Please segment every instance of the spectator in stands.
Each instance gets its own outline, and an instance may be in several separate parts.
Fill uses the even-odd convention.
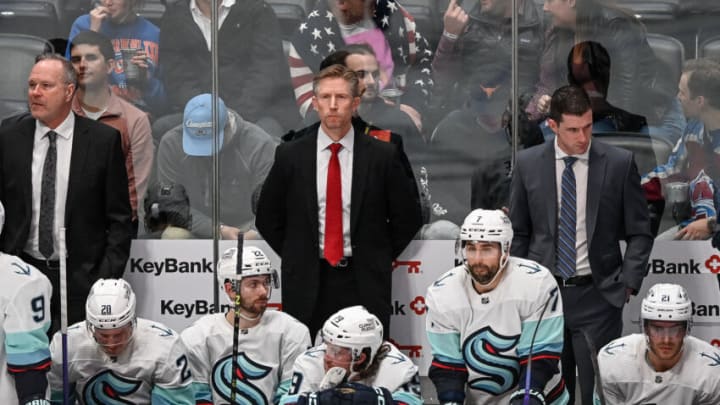
[[[495,91],[500,87],[510,87],[510,75],[496,76],[499,71],[510,72],[512,55],[511,21],[512,3],[504,0],[490,0],[478,2],[468,14],[455,0],[451,0],[443,18],[443,34],[440,39],[432,64],[435,85],[433,89],[435,95],[444,99],[444,104],[456,107],[470,108],[477,114],[477,98],[486,99],[488,91]],[[543,38],[542,23],[536,4],[530,0],[519,0],[519,33],[518,48],[520,68],[520,94],[531,92],[538,80],[539,67]],[[493,111],[497,116],[501,115],[505,106],[501,106],[499,111]],[[462,118],[455,114],[452,119]]]
[[[103,35],[92,31],[85,31],[78,34],[73,40],[70,46],[71,61],[78,77],[78,88],[74,97],[72,108],[77,115],[87,117],[111,126],[119,131],[122,137],[121,144],[124,156],[128,179],[129,193],[132,210],[132,218],[136,233],[138,224],[138,202],[142,201],[153,166],[154,148],[149,120],[146,113],[140,110],[111,91],[109,85],[111,73],[116,65],[112,45],[109,39]]]
[[[690,209],[688,218],[680,217],[678,226],[670,228],[657,239],[701,240],[710,238],[715,229],[714,223],[717,215],[718,199],[716,185],[720,178],[720,100],[720,63],[706,59],[699,59],[685,63],[679,86],[678,97],[689,122],[683,135],[675,147],[667,163],[656,168],[641,179],[646,197],[651,202],[663,200],[663,186],[670,182],[688,182],[688,198]]]
[[[160,144],[157,158],[158,178],[160,182],[183,184],[189,196],[192,216],[192,225],[190,229],[195,236],[202,238],[212,238],[216,232],[212,227],[212,207],[214,198],[219,198],[220,236],[224,239],[236,239],[240,231],[245,232],[254,227],[254,216],[251,210],[252,194],[262,182],[271,168],[276,144],[272,137],[256,125],[246,121],[235,111],[227,109],[222,99],[218,99],[219,139],[220,190],[214,196],[212,172],[213,140],[211,107],[212,99],[210,94],[202,94],[191,99],[186,105],[182,124],[164,135]]]
[[[160,111],[164,108],[165,98],[165,92],[163,84],[158,77],[159,69],[158,65],[159,29],[148,20],[136,14],[141,5],[143,0],[100,0],[95,8],[88,13],[77,18],[72,25],[68,38],[71,44],[76,35],[83,31],[93,31],[101,33],[111,39],[114,50],[116,63],[111,80],[113,91],[142,109],[150,111]],[[126,75],[129,63],[136,65],[140,70],[139,78],[130,80]],[[123,60],[123,49],[138,49],[131,60]],[[68,48],[66,57],[71,54]]]
[[[244,119],[257,124],[271,134],[278,137],[296,125],[299,117],[293,103],[292,87],[286,59],[283,52],[280,28],[276,16],[265,0],[251,0],[240,3],[235,0],[218,1],[218,55],[219,95],[227,102],[227,106],[241,114]],[[179,112],[193,96],[211,91],[211,33],[210,28],[211,0],[182,0],[169,5],[161,21],[161,52],[163,60],[163,73],[172,110]],[[181,117],[177,117],[178,124]]]
[[[648,94],[655,78],[656,58],[647,41],[644,27],[635,17],[620,9],[606,5],[599,0],[545,0],[544,10],[552,16],[552,25],[546,32],[544,48],[540,68],[540,81],[537,86],[534,100],[529,105],[530,112],[537,119],[549,109],[550,92],[564,84],[569,72],[565,63],[567,53],[577,42],[591,38],[601,44],[607,49],[613,63],[610,74],[612,82],[607,97],[609,102],[619,108],[646,116],[650,115],[642,109],[655,107],[647,104]]]
[[[190,202],[184,187],[180,184],[168,183],[161,183],[155,182],[149,189],[144,201],[145,215],[145,225],[148,232],[144,237],[148,239],[191,239],[194,237],[190,231],[192,221],[192,215],[190,211]]]
[[[289,63],[297,102],[303,117],[309,112],[313,94],[312,89],[312,79],[321,61],[331,53],[348,44],[361,43],[368,43],[376,53],[380,68],[380,90],[394,86],[404,90],[400,109],[412,117],[417,127],[422,126],[422,115],[432,88],[431,69],[432,51],[427,40],[421,33],[416,31],[416,25],[412,16],[395,0],[319,0],[315,9],[311,10],[306,19],[299,27],[290,46]]]
[[[417,126],[418,123],[414,122],[411,116],[401,109],[391,100],[381,97],[380,90],[380,67],[376,56],[371,46],[364,44],[352,44],[345,47],[346,56],[343,64],[355,72],[364,86],[358,111],[358,115],[371,124],[375,124],[383,128],[388,129],[403,136],[405,140],[414,143],[423,141],[419,132],[423,129]]]

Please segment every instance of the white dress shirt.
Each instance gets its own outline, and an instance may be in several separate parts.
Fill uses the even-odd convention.
[[[582,276],[591,274],[588,252],[587,233],[586,225],[587,189],[590,143],[585,153],[578,155],[571,155],[579,159],[573,165],[576,182],[576,271],[575,276]],[[558,212],[558,222],[561,203],[561,198],[562,174],[565,168],[565,163],[563,158],[570,156],[560,149],[557,142],[557,138],[555,138],[556,180],[556,192]]]
[[[190,9],[192,17],[194,21],[201,31],[209,51],[211,47],[211,22],[210,18],[205,16],[200,10],[197,5],[196,0],[190,0]],[[221,28],[230,11],[230,8],[235,4],[236,0],[223,0],[218,11],[218,30]]]
[[[338,153],[338,159],[340,164],[343,219],[343,254],[347,257],[352,257],[352,252],[350,234],[350,215],[351,191],[353,164],[354,130],[351,125],[350,131],[338,142],[343,146]],[[317,166],[316,176],[317,182],[318,208],[319,230],[319,255],[322,259],[324,250],[324,239],[326,208],[326,199],[327,177],[329,163],[332,153],[329,147],[334,142],[323,130],[321,125],[318,130],[316,162]]]
[[[50,260],[59,260],[58,231],[65,226],[65,210],[68,187],[74,127],[75,123],[75,115],[71,112],[63,122],[53,130],[58,134],[56,139],[57,165],[55,192],[55,208],[53,230],[54,252]],[[42,178],[45,159],[49,148],[49,141],[45,134],[52,129],[36,120],[31,168],[32,184],[32,212],[29,236],[24,251],[33,257],[42,260],[46,258],[39,252],[39,222]]]

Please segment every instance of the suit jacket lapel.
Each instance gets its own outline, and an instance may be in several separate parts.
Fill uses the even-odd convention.
[[[75,124],[73,132],[72,147],[68,186],[68,191],[66,200],[65,219],[67,224],[69,221],[69,217],[77,191],[84,180],[83,171],[89,152],[89,146],[92,134],[89,133],[89,129],[84,121],[86,119],[75,115]]]
[[[367,154],[367,149],[371,140],[369,136],[365,134],[365,125],[354,125],[354,140],[353,163],[351,198],[351,219],[350,223],[351,237],[358,226],[359,214],[365,189],[368,173],[369,160]]]
[[[607,160],[604,151],[600,150],[595,146],[597,142],[595,140],[591,145],[589,156],[589,164],[587,186],[586,221],[588,246],[591,244],[596,223],[599,207],[599,203],[604,183]]]
[[[300,184],[312,185],[305,188],[303,197],[307,209],[305,210],[308,216],[311,229],[317,230],[319,226],[318,211],[317,184],[317,129],[320,124],[316,124],[312,128],[310,133],[298,140],[300,148],[299,152],[301,161],[300,168]],[[317,232],[310,232],[309,234],[317,238]]]
[[[21,175],[24,180],[22,189],[23,193],[23,199],[28,203],[24,206],[29,210],[32,205],[32,160],[34,145],[34,135],[36,127],[36,122],[34,118],[31,117],[23,121],[20,135],[17,139],[19,151],[15,158],[22,159],[20,166],[22,169]]]
[[[556,163],[554,142],[548,142],[542,156],[539,169],[541,172],[539,177],[541,182],[541,190],[545,190],[551,198],[545,198],[541,200],[545,205],[544,209],[547,214],[548,228],[555,237],[557,233],[557,217],[558,213],[557,198]]]

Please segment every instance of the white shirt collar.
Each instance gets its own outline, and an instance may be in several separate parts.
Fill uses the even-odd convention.
[[[66,139],[70,139],[72,135],[75,123],[75,114],[71,111],[61,124],[57,126],[54,130],[58,135]],[[48,131],[53,130],[38,120],[36,120],[36,132],[44,136]]]
[[[335,143],[324,131],[321,124],[318,129],[318,134],[317,141],[318,151],[322,151],[328,148],[330,144]],[[352,124],[349,130],[341,140],[336,143],[340,143],[344,149],[346,149],[350,152],[352,152],[354,144],[354,128]]]
[[[566,153],[559,147],[557,139],[557,134],[554,138],[554,142],[555,158],[557,160],[561,160],[567,156],[571,156]],[[589,152],[592,145],[592,140],[589,141],[588,147],[584,153],[579,155],[572,155],[579,160],[587,162],[589,159]]]

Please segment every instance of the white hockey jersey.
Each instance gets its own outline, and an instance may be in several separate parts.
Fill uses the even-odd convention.
[[[647,363],[646,356],[647,345],[644,334],[632,334],[615,340],[604,346],[597,355],[604,394],[607,405],[668,405],[672,404],[693,405],[720,405],[720,349],[691,336],[685,336],[681,360],[671,369],[663,372],[657,372]],[[593,403],[600,405],[597,386]]]
[[[394,400],[410,405],[419,405],[423,404],[420,388],[420,384],[417,367],[412,361],[389,342],[384,342],[391,349],[382,360],[375,376],[370,379],[354,381],[363,385],[386,388],[392,395]],[[305,351],[296,361],[293,370],[293,384],[288,394],[282,398],[280,404],[291,404],[296,402],[299,394],[317,392],[325,374],[324,363],[325,343]]]
[[[509,396],[520,387],[521,362],[525,365],[532,345],[532,359],[559,358],[562,352],[564,324],[562,302],[556,280],[546,268],[533,261],[510,257],[503,278],[494,290],[481,294],[477,293],[472,284],[472,278],[461,265],[445,273],[429,286],[425,299],[428,310],[426,320],[426,329],[433,355],[432,366],[445,369],[468,370],[468,379],[465,386],[465,404],[508,404]],[[546,384],[544,394],[548,404],[565,404],[569,399],[559,369]],[[547,302],[545,311],[540,322],[540,317]]]
[[[192,387],[192,376],[185,346],[177,333],[162,324],[139,318],[132,337],[128,346],[118,357],[112,358],[102,351],[87,328],[85,321],[76,323],[67,329],[69,382],[74,389],[74,394],[79,403],[86,405],[135,404],[189,405],[195,403]],[[51,343],[52,365],[49,379],[53,400],[62,400],[62,349],[61,334],[56,332]]]
[[[290,387],[292,376],[292,368],[296,358],[310,346],[310,338],[308,328],[291,316],[283,312],[269,310],[264,313],[259,324],[249,329],[241,329],[238,340],[237,368],[239,377],[236,382],[235,404],[245,404],[260,405],[276,403],[279,399]],[[196,398],[203,403],[230,404],[231,392],[233,328],[222,313],[202,317],[182,332],[181,336],[187,348],[194,379]]]
[[[16,405],[18,401],[15,388],[14,377],[8,372],[20,373],[28,369],[47,369],[50,365],[49,341],[46,334],[51,322],[50,309],[50,302],[52,291],[51,283],[40,271],[14,256],[0,253],[0,324],[0,389],[0,404]]]

